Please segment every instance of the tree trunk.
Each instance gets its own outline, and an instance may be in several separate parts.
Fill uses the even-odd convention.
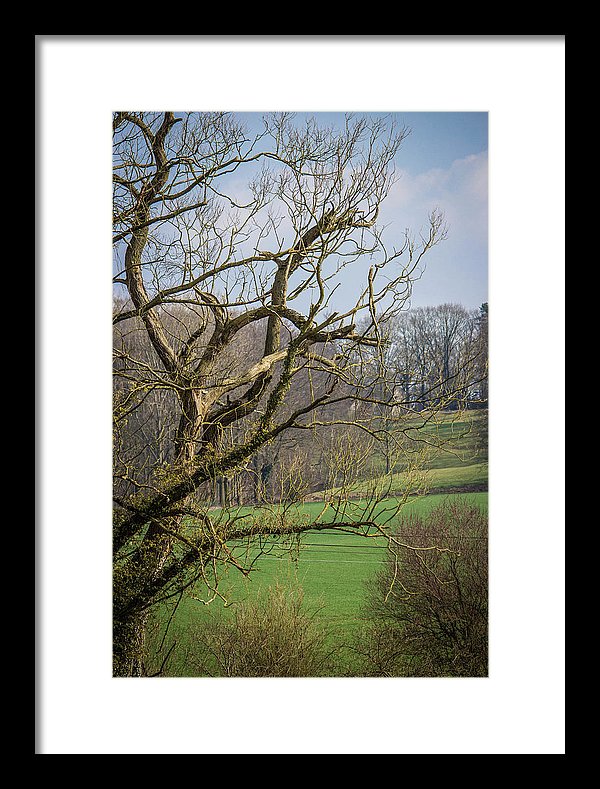
[[[135,613],[122,619],[117,616],[113,617],[113,677],[143,677],[146,672],[144,664],[146,627],[148,618],[148,611]]]
[[[113,670],[114,676],[126,676],[137,677],[145,675],[144,660],[146,642],[145,635],[152,599],[143,593],[160,574],[171,552],[174,540],[181,528],[182,517],[168,519],[167,525],[169,534],[158,522],[151,521],[140,545],[123,567],[113,578],[113,637],[114,645]],[[176,443],[177,451],[176,463],[183,463],[191,460],[196,453],[198,436],[203,416],[201,394],[190,388],[182,396],[182,411]]]
[[[151,595],[146,593],[163,568],[172,548],[173,537],[165,532],[157,523],[151,523],[139,547],[128,561],[113,573],[113,675],[136,677],[145,675],[144,663],[146,642],[145,634],[150,612]],[[168,523],[169,531],[176,532],[180,527],[181,519],[171,519]]]

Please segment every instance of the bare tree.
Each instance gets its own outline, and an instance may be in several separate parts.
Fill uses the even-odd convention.
[[[430,405],[434,398],[446,410],[459,409],[473,396],[473,392],[480,389],[487,376],[487,346],[482,342],[479,312],[465,309],[461,304],[445,304],[416,308],[395,316],[385,327],[387,341],[386,365],[401,388],[403,403],[408,409],[420,409]]]
[[[228,564],[248,573],[234,547],[242,540],[258,540],[265,534],[289,535],[325,526],[323,522],[272,516],[241,518],[225,507],[211,513],[205,491],[222,485],[221,504],[231,501],[231,479],[252,470],[252,459],[283,436],[330,425],[359,430],[375,441],[388,440],[392,426],[373,421],[374,412],[395,407],[394,398],[379,386],[373,361],[382,346],[381,324],[403,309],[423,255],[446,235],[442,216],[433,211],[426,231],[417,241],[407,233],[400,248],[387,249],[377,222],[380,207],[394,181],[394,159],[408,131],[382,119],[346,116],[341,130],[320,126],[314,119],[301,124],[288,114],[265,116],[261,130],[250,136],[239,117],[224,113],[120,112],[114,113],[114,281],[118,298],[115,302],[115,448],[113,614],[115,676],[143,676],[144,629],[152,607],[202,580],[210,600],[219,594],[219,569]],[[326,526],[359,532],[377,527],[372,502],[351,516],[340,506]],[[337,284],[350,275],[357,284],[355,300],[341,308],[332,306]],[[285,489],[291,498],[302,488],[297,479]],[[149,404],[153,419],[139,419]],[[299,398],[296,383],[305,381]]]

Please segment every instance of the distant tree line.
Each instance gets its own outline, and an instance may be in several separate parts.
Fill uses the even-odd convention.
[[[487,407],[488,304],[484,302],[478,310],[469,310],[457,304],[446,303],[436,306],[415,308],[395,316],[388,329],[386,361],[403,405],[418,410],[441,404],[446,410]]]
[[[365,451],[369,442],[359,425],[363,422],[373,423],[380,411],[380,428],[384,437],[392,420],[432,408],[450,411],[487,408],[488,400],[487,368],[488,358],[488,303],[471,311],[458,304],[447,303],[436,306],[419,307],[402,312],[380,326],[381,344],[365,352],[371,359],[362,359],[360,381],[348,376],[342,398],[322,410],[318,423],[312,422],[311,430],[282,435],[255,453],[244,471],[216,478],[199,490],[198,496],[220,505],[256,503],[286,499],[301,499],[303,494],[334,485],[339,474],[340,456],[345,447],[355,460],[361,449]],[[114,440],[118,495],[124,495],[150,481],[161,466],[168,466],[175,456],[178,401],[172,386],[161,387],[154,372],[158,360],[145,331],[135,321],[121,321],[115,325],[115,398],[121,409]],[[240,331],[236,342],[221,359],[221,375],[241,369],[248,359],[260,356],[267,328],[266,321],[252,323]],[[288,398],[287,409],[291,412],[325,384],[326,372],[307,366]],[[161,308],[162,318],[174,342],[183,347],[190,334],[189,311],[173,306]],[[245,426],[243,418],[221,434],[220,443],[232,445],[244,435]],[[317,348],[321,358],[335,358],[336,343],[327,343]],[[386,473],[390,471],[390,453],[384,452]],[[128,306],[120,301],[116,307],[121,313]],[[225,408],[232,398],[228,394],[221,403]],[[329,472],[328,465],[336,466],[334,478]],[[364,374],[371,366],[373,375]],[[351,399],[354,388],[358,398]]]

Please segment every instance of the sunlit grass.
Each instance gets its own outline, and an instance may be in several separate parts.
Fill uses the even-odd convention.
[[[262,554],[257,559],[254,569],[247,578],[231,565],[221,578],[218,597],[208,606],[201,601],[208,598],[207,590],[200,585],[178,601],[173,615],[174,604],[165,605],[160,612],[161,629],[156,635],[156,644],[164,634],[164,625],[169,622],[168,634],[164,641],[166,649],[176,640],[177,646],[171,659],[169,673],[175,676],[190,676],[186,661],[186,651],[194,648],[188,635],[202,618],[208,616],[229,616],[231,609],[227,607],[252,598],[262,590],[279,583],[289,586],[301,586],[304,592],[304,603],[308,610],[318,611],[317,616],[325,623],[332,646],[338,643],[349,643],[360,624],[365,582],[376,573],[386,555],[385,538],[380,536],[364,537],[327,530],[304,533],[290,542],[280,539],[263,541]],[[409,499],[401,511],[425,514],[448,497],[442,494]],[[299,516],[316,517],[322,512],[322,506],[316,501],[297,506]],[[468,500],[487,510],[487,492],[461,494]],[[340,655],[340,674],[352,668],[352,653],[344,649]],[[247,561],[257,557],[258,548],[239,546],[239,557]],[[395,510],[396,500],[381,504],[381,517]]]

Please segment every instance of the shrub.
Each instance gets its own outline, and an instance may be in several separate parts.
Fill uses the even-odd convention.
[[[237,603],[230,617],[215,615],[196,628],[193,651],[189,658],[198,674],[231,677],[294,677],[327,676],[330,656],[326,646],[326,631],[318,623],[315,612],[307,612],[304,607],[302,589],[286,589],[277,585],[268,589],[265,594],[258,593],[256,600]]]
[[[426,516],[410,515],[402,519],[394,535],[394,542],[384,568],[369,585],[364,613],[368,623],[361,634],[357,647],[364,660],[364,674],[371,676],[455,676],[488,676],[488,590],[487,513],[459,498],[456,502],[448,500]]]

